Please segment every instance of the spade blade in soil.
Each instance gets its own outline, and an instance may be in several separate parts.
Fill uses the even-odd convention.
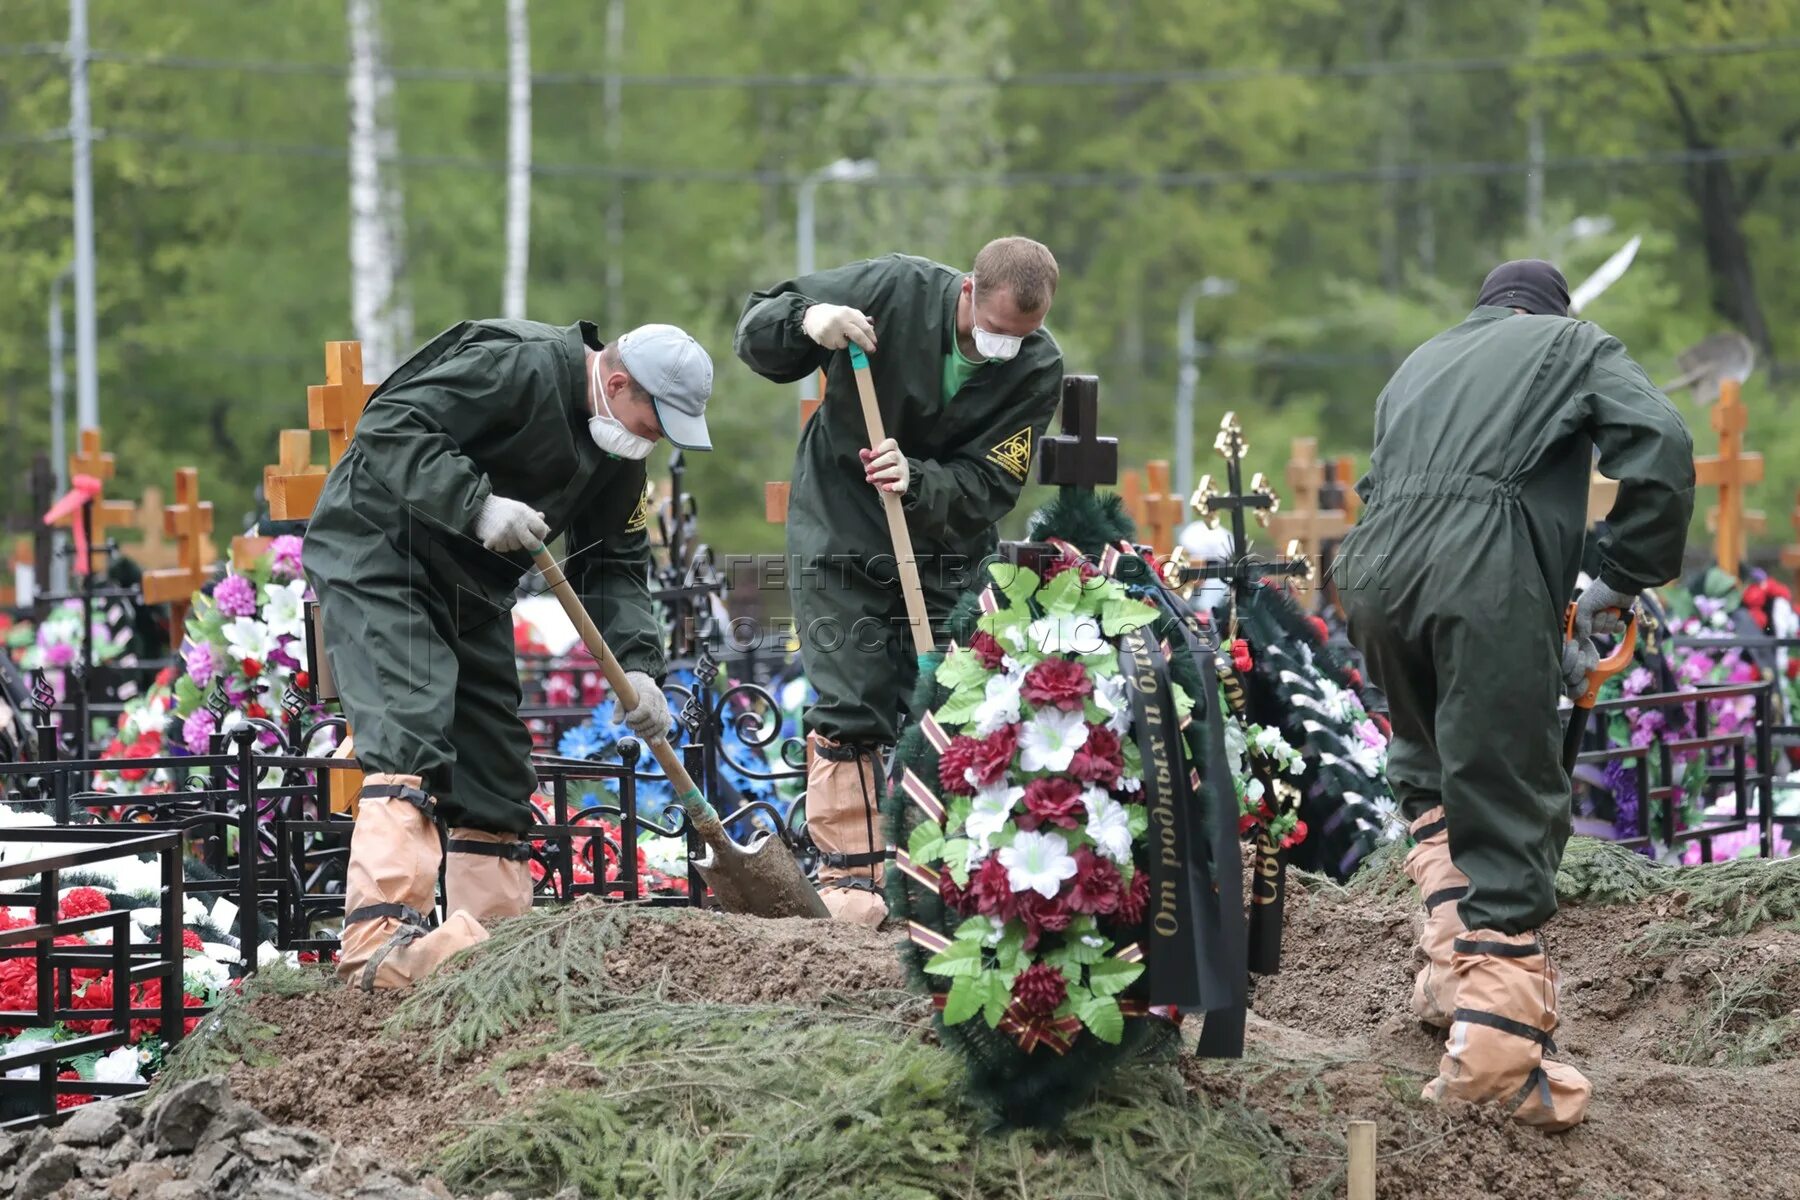
[[[775,918],[792,917],[827,918],[831,915],[781,838],[763,833],[746,845],[735,842],[712,813],[689,814],[704,845],[693,863],[723,911]]]

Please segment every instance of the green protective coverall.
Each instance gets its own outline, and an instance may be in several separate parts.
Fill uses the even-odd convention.
[[[1571,827],[1571,784],[1562,766],[1558,709],[1565,608],[1577,579],[1584,541],[1588,484],[1596,446],[1601,473],[1620,482],[1601,551],[1601,581],[1630,594],[1677,577],[1693,505],[1693,441],[1681,417],[1616,340],[1589,322],[1478,306],[1465,321],[1425,343],[1406,360],[1378,398],[1371,470],[1357,486],[1368,507],[1341,546],[1334,574],[1348,614],[1350,633],[1391,704],[1390,780],[1409,820],[1443,804],[1452,861],[1470,880],[1459,907],[1464,927],[1516,934],[1537,930],[1556,910],[1555,877]]]
[[[880,493],[865,478],[858,451],[870,445],[848,351],[827,351],[803,332],[802,316],[814,303],[848,304],[869,316],[878,350],[868,359],[886,433],[909,459],[910,483],[902,502],[933,627],[939,625],[997,543],[997,522],[1015,506],[1037,446],[1059,401],[1062,373],[1061,351],[1046,327],[1028,336],[1012,361],[982,364],[951,398],[944,397],[945,360],[956,338],[955,318],[964,271],[898,253],[787,281],[750,296],[737,325],[733,350],[742,361],[769,380],[787,384],[826,370],[824,402],[802,432],[795,460],[787,526],[787,576],[804,668],[819,697],[805,718],[808,730],[830,740],[868,746],[893,744],[904,699],[910,694],[917,668]]]
[[[663,677],[662,635],[650,602],[645,465],[605,455],[589,436],[585,348],[600,349],[595,326],[493,320],[462,322],[443,332],[392,373],[370,397],[347,450],[331,472],[306,532],[302,562],[322,607],[326,653],[365,772],[421,776],[448,825],[517,835],[533,824],[531,739],[517,712],[521,701],[511,615],[514,589],[531,564],[528,552],[491,552],[468,533],[485,498],[494,493],[541,510],[553,536],[567,533],[565,573],[624,668]]]

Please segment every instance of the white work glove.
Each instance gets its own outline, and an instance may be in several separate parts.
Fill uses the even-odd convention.
[[[523,549],[534,550],[543,544],[549,533],[549,528],[542,513],[521,502],[490,494],[476,516],[473,529],[475,537],[490,550],[502,553]]]
[[[902,496],[907,492],[910,480],[910,463],[900,451],[894,439],[886,438],[876,448],[859,450],[859,455],[865,467],[865,479],[882,491]]]
[[[1624,627],[1624,615],[1630,611],[1637,597],[1637,593],[1620,592],[1595,579],[1577,598],[1573,635],[1577,640],[1600,636],[1617,635]]]
[[[1600,659],[1597,648],[1591,639],[1578,637],[1564,641],[1561,669],[1566,694],[1573,700],[1584,693],[1589,674],[1598,666]]]
[[[673,729],[673,721],[666,697],[654,679],[643,671],[626,672],[626,677],[636,694],[637,706],[623,715],[623,721],[635,736],[645,741],[667,740]]]
[[[827,304],[815,304],[806,310],[802,319],[803,331],[816,343],[829,350],[840,350],[853,341],[866,352],[873,353],[876,348],[876,338],[870,319],[859,310],[846,306]]]

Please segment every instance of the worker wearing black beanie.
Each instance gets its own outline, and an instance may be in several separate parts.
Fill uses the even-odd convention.
[[[1570,293],[1564,276],[1556,266],[1544,260],[1522,259],[1504,263],[1491,270],[1482,286],[1477,305],[1517,308],[1534,315],[1569,316]]]

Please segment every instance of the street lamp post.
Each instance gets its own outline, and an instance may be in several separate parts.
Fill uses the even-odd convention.
[[[1199,298],[1228,296],[1235,293],[1238,285],[1235,281],[1209,276],[1192,284],[1183,295],[1179,309],[1177,334],[1179,366],[1176,406],[1176,492],[1184,499],[1191,494],[1194,484],[1193,408],[1199,373],[1198,362],[1199,348],[1194,335],[1195,309]]]
[[[818,185],[827,182],[860,182],[875,177],[878,165],[871,159],[841,158],[805,176],[798,186],[796,228],[797,254],[797,275],[803,277],[815,271],[815,198]],[[811,397],[812,381],[810,377],[799,384],[803,400]]]

